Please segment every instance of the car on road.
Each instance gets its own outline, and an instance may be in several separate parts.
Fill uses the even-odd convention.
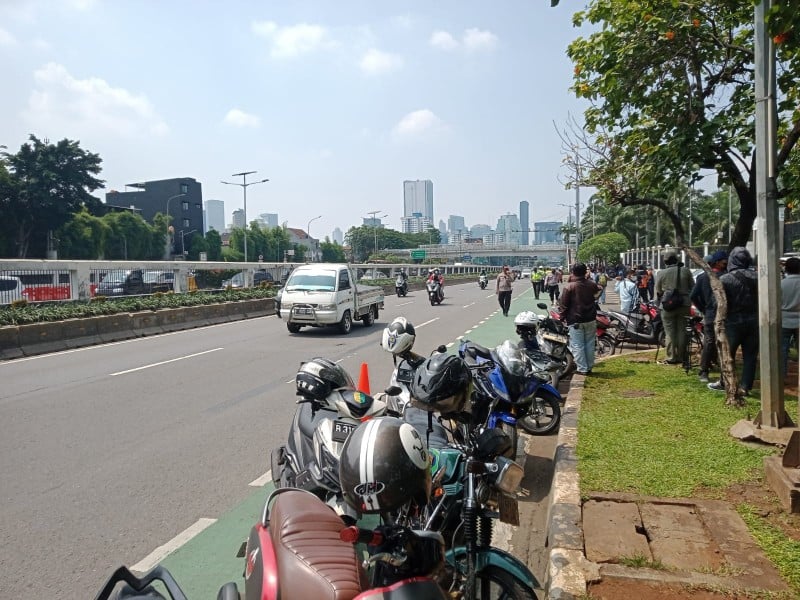
[[[133,270],[111,270],[105,275],[97,286],[95,293],[96,296],[118,296],[143,294],[148,293],[143,277],[143,272],[140,268]]]
[[[532,272],[530,268],[523,268],[521,272],[521,277],[524,278],[530,278],[531,276],[531,272]]]
[[[271,283],[275,281],[273,275],[265,270],[260,270],[253,273],[253,286],[258,286],[263,283]],[[222,281],[222,287],[225,288],[230,287],[235,289],[244,287],[244,272],[240,272],[235,274],[232,278]]]
[[[18,277],[12,276],[0,276],[0,305],[6,304],[10,304],[16,300],[20,300],[24,298],[23,293],[24,288],[22,282]]]
[[[145,289],[150,293],[161,292],[168,292],[174,290],[174,273],[170,271],[143,271],[143,281],[145,285]]]

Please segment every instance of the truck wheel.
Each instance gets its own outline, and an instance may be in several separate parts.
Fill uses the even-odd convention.
[[[338,325],[340,333],[346,335],[350,333],[352,326],[352,319],[351,314],[348,309],[343,315],[341,320]]]
[[[301,327],[300,325],[294,323],[288,322],[287,324],[287,328],[290,333],[297,333],[300,331]]]
[[[362,322],[365,327],[369,327],[373,325],[375,321],[375,314],[371,306],[368,311],[369,312],[362,317]]]

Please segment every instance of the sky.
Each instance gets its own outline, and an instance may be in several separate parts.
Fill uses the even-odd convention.
[[[0,99],[0,143],[15,153],[31,133],[54,142],[68,137],[102,158],[105,189],[94,192],[99,196],[138,181],[192,176],[202,184],[203,198],[224,200],[227,224],[243,202],[241,187],[223,185],[235,172],[258,171],[251,178],[270,180],[247,188],[247,220],[272,212],[290,227],[309,228],[313,237],[330,236],[336,226],[344,232],[379,210],[386,226],[400,230],[404,180],[433,180],[435,224],[452,214],[464,216],[468,227],[481,223],[495,226],[500,215],[519,212],[519,201],[530,202],[530,221],[565,221],[576,192],[564,188],[561,141],[557,133],[571,116],[579,119],[586,106],[569,91],[573,68],[565,53],[568,43],[586,32],[572,27],[571,15],[584,4],[569,1],[551,9],[549,0],[457,1],[337,1],[83,0],[0,0],[0,63],[4,83]]]

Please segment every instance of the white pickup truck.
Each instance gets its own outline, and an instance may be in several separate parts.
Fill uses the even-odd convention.
[[[365,326],[371,326],[378,316],[379,310],[383,308],[384,298],[382,287],[360,285],[356,283],[355,271],[348,264],[324,263],[314,263],[295,267],[281,291],[278,315],[286,321],[288,332],[297,333],[304,326],[322,327],[327,326],[337,326],[341,333],[347,334],[351,331],[353,320],[361,320]]]

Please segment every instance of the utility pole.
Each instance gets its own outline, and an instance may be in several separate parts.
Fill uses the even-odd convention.
[[[244,263],[248,262],[247,233],[247,229],[248,225],[247,220],[247,187],[269,181],[269,179],[265,179],[258,181],[247,183],[247,175],[255,174],[258,171],[251,171],[247,172],[244,172],[233,174],[232,177],[237,177],[241,176],[243,179],[243,183],[236,183],[221,181],[221,183],[229,185],[236,185],[242,187],[243,191],[243,198],[244,228]]]

